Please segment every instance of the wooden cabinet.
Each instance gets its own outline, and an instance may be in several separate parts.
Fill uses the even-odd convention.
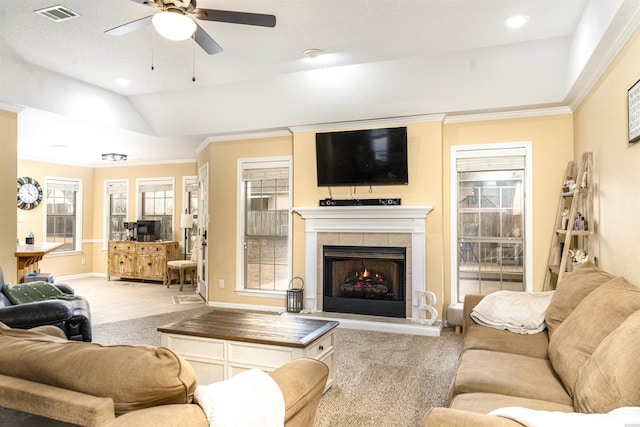
[[[113,277],[160,281],[166,284],[168,280],[167,269],[167,261],[179,259],[180,254],[178,242],[146,242],[124,241],[110,241],[108,252],[108,281]]]

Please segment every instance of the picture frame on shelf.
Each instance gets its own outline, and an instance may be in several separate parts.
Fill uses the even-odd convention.
[[[632,87],[628,89],[627,95],[628,105],[628,143],[634,143],[640,140],[640,80],[638,80]]]

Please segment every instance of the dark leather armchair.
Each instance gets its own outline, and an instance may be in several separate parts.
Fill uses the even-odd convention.
[[[89,302],[83,297],[71,300],[48,300],[15,305],[4,294],[5,283],[2,270],[0,267],[0,322],[14,328],[26,329],[46,325],[53,325],[59,327],[65,334],[69,340],[83,341],[90,342],[92,338]],[[55,284],[56,287],[66,294],[73,295],[75,290],[65,284]]]

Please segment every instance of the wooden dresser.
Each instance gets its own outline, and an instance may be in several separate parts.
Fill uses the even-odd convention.
[[[167,261],[179,259],[180,255],[179,243],[174,241],[160,242],[113,241],[109,241],[108,254],[108,281],[113,277],[159,281],[166,285],[169,279],[167,272]]]

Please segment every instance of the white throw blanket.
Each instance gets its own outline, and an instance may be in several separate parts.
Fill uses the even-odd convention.
[[[541,292],[498,291],[485,296],[472,311],[471,316],[473,320],[482,325],[522,334],[532,334],[540,332],[545,329],[546,325],[544,321],[547,308],[555,291]]]
[[[228,380],[206,385],[197,386],[194,396],[196,403],[201,406],[206,415],[211,427],[276,427],[284,425],[285,406],[283,394],[276,382],[266,373],[255,368],[241,373]]]
[[[519,407],[508,407],[504,408],[500,408],[489,413],[489,415],[499,416],[513,420],[527,427],[565,427],[569,426],[592,427],[630,427],[640,425],[640,407],[624,407],[616,409],[606,414],[597,414],[569,413],[535,410]]]

